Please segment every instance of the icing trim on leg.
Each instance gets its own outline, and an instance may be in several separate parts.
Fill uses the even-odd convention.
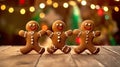
[[[39,51],[40,54],[43,49],[42,47]]]
[[[68,53],[70,49],[69,46],[65,52]]]
[[[68,46],[64,45],[66,46],[62,47],[62,51]]]
[[[57,48],[54,46],[53,47],[56,51]]]
[[[71,48],[65,45],[61,50],[65,53],[69,53],[71,49]]]
[[[39,54],[43,54],[45,50],[45,49],[41,47],[40,51],[39,49]]]
[[[100,48],[96,48],[96,49],[93,53],[93,54],[97,54],[100,50]]]

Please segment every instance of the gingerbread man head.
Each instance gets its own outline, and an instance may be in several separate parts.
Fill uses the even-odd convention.
[[[81,30],[84,31],[84,30],[93,31],[94,27],[94,22],[91,20],[86,20],[82,22],[81,26]]]
[[[29,21],[26,25],[26,30],[29,31],[37,31],[39,27],[39,24],[35,21]]]
[[[52,26],[52,30],[55,32],[60,32],[64,31],[65,25],[65,23],[63,21],[59,20],[58,20],[54,22]]]

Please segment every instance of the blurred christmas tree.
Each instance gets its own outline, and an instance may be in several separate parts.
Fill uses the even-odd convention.
[[[76,4],[72,6],[69,20],[70,22],[70,29],[75,30],[73,29],[78,29],[80,24],[81,24],[82,20],[79,7],[78,7]],[[76,38],[76,36],[75,35],[71,36],[68,40],[67,38],[67,42],[66,40],[67,44],[72,45],[79,44],[80,43],[79,39],[80,41],[80,38]]]

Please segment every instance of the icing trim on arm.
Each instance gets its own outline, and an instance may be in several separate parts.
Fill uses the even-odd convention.
[[[94,30],[93,32],[93,36],[96,37],[95,32]]]
[[[41,32],[38,33],[41,38]]]
[[[26,37],[27,33],[25,30],[24,37]]]
[[[65,33],[66,37],[68,37],[68,33],[66,31]]]
[[[80,36],[82,32],[79,32],[77,36],[78,38]]]
[[[49,35],[50,39],[53,35],[53,32]]]

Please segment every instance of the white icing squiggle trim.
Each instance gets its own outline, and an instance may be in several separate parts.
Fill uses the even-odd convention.
[[[51,38],[53,34],[53,32],[48,36]]]
[[[68,38],[68,33],[66,32],[65,33],[65,34]]]
[[[24,37],[26,37],[27,33],[25,30]]]

